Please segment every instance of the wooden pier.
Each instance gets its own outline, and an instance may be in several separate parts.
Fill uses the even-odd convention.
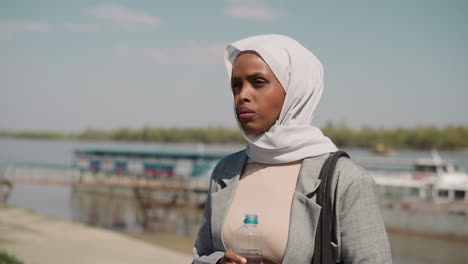
[[[139,188],[149,190],[158,190],[165,191],[206,193],[207,189],[199,186],[191,186],[188,180],[181,176],[172,176],[171,178],[161,177],[157,179],[142,175],[133,175],[113,173],[82,171],[78,169],[62,167],[55,167],[49,166],[47,167],[43,165],[42,167],[28,166],[9,167],[6,171],[4,178],[13,184],[42,185],[65,186],[88,186],[105,187],[128,188],[132,189]]]
[[[118,223],[123,220],[113,214],[104,216],[99,210],[95,211],[98,205],[105,213],[110,208],[119,207],[118,203],[129,204],[134,204],[139,225],[145,230],[152,231],[162,228],[173,228],[174,224],[167,212],[174,211],[190,211],[196,221],[206,201],[207,189],[193,184],[185,177],[174,175],[156,178],[149,175],[134,175],[117,173],[84,171],[79,169],[59,166],[40,166],[10,166],[5,172],[4,177],[14,185],[60,186],[71,188],[73,197],[81,197],[74,200],[75,212],[89,217],[96,213],[108,220],[99,224]],[[94,220],[88,220],[90,225],[95,225]],[[104,204],[98,201],[109,201]]]

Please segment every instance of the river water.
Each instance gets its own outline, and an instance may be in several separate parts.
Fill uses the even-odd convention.
[[[135,199],[112,194],[104,195],[98,193],[74,190],[69,187],[22,185],[16,185],[9,201],[11,205],[36,211],[42,214],[65,220],[74,221],[116,230],[134,232],[150,231],[176,233],[174,234],[194,237],[198,227],[201,210],[194,208],[175,208],[160,206],[156,211],[152,212],[150,225],[142,226],[142,216]],[[222,152],[232,152],[240,150],[242,146],[228,145],[166,144],[157,144],[102,142],[64,141],[19,139],[12,139],[0,138],[0,170],[15,162],[23,162],[57,164],[66,166],[72,163],[73,151],[77,149],[152,150],[166,150]],[[468,264],[468,243],[410,235],[399,233],[389,233],[394,263],[401,264],[453,263]],[[442,159],[450,159],[455,161],[463,167],[468,168],[468,152],[440,152]],[[430,157],[430,153],[417,151],[397,151],[396,158],[409,158]],[[346,149],[348,153],[357,160],[375,156],[371,152],[361,149]]]

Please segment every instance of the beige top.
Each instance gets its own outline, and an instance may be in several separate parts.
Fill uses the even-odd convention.
[[[281,263],[283,258],[287,243],[289,227],[292,199],[302,161],[275,165],[255,163],[248,163],[245,168],[225,219],[222,231],[223,240],[227,248],[232,248],[232,243],[235,230],[243,225],[243,221],[246,213],[258,214],[258,227],[263,239],[263,249],[264,259],[272,261],[264,261],[264,263]]]

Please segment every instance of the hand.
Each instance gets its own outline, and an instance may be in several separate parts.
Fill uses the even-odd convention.
[[[229,249],[225,252],[224,256],[219,263],[222,264],[246,264],[247,262],[246,258],[236,253],[235,252],[233,249]]]

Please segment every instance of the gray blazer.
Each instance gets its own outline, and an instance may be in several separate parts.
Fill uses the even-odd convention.
[[[345,158],[340,158],[337,164],[333,178],[332,187],[333,220],[332,235],[332,251],[334,258],[345,263],[369,263],[376,264],[391,263],[391,255],[388,239],[375,194],[375,185],[371,176],[362,168]],[[247,159],[246,151],[241,151],[228,156],[219,162],[212,174],[209,192],[200,229],[193,250],[193,264],[210,263],[215,263],[223,256],[226,249],[221,233],[225,217],[238,184],[239,178]],[[289,232],[283,263],[288,264],[310,264],[313,255],[316,229],[321,207],[315,203],[316,198],[313,194],[320,184],[318,176],[323,164],[328,156],[328,154],[303,160],[292,202]]]

